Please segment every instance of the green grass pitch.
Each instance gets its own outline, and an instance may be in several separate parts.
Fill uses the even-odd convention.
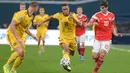
[[[68,73],[68,72],[63,69],[60,65],[59,63],[61,58],[62,58],[62,49],[58,46],[47,46],[45,47],[45,51],[42,55],[38,55],[37,48],[37,46],[27,46],[26,51],[25,59],[18,69],[17,68],[17,73]],[[105,58],[104,64],[101,67],[99,71],[99,73],[130,73],[130,46],[126,45],[122,46],[116,46],[114,45],[110,51]],[[93,62],[91,54],[92,48],[93,47],[86,47],[85,56],[85,61],[80,61],[79,57],[76,51],[75,55],[71,58],[71,65],[72,71],[70,73],[92,73],[92,71],[95,65],[94,60]],[[10,47],[7,45],[0,45],[0,73],[3,73],[3,66],[6,62],[12,52],[10,51]],[[118,48],[120,49],[124,49],[122,50],[118,50]]]

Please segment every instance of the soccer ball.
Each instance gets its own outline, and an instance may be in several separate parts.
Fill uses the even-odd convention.
[[[60,65],[65,66],[69,66],[70,64],[70,60],[66,58],[62,58],[60,62]]]

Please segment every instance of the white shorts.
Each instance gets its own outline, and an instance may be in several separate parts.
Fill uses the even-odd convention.
[[[84,34],[80,36],[76,36],[76,37],[77,44],[81,44],[79,45],[81,46],[83,42],[85,46],[85,34]]]
[[[102,50],[105,50],[107,54],[109,52],[111,45],[111,40],[105,41],[100,41],[95,39],[93,48],[92,52],[94,52],[99,53],[101,49]]]

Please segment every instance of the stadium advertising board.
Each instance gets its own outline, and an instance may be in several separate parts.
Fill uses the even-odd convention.
[[[59,35],[59,31],[57,30],[48,30],[45,38],[45,45],[59,45],[59,38],[58,40]],[[92,31],[86,31],[85,38],[85,45],[88,46],[92,46],[93,45],[94,37],[94,32]],[[8,44],[7,40],[6,39],[6,29],[0,29],[0,44]],[[28,36],[26,42],[27,45],[36,45],[37,44],[37,40],[36,42],[31,36]],[[36,30],[32,29],[30,31],[35,34],[36,34]]]

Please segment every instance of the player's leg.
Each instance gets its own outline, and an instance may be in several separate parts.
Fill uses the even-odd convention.
[[[69,47],[69,55],[68,56],[70,57],[74,55],[76,46],[76,40],[75,39],[70,41],[69,40],[69,45],[67,45],[67,50]],[[66,66],[63,68],[68,71],[71,71],[71,69],[70,65]],[[70,60],[69,59],[69,61],[70,61]]]
[[[79,36],[76,36],[77,48],[79,55],[80,57],[80,41],[79,43],[80,39]]]
[[[69,45],[69,52],[70,56],[73,56],[75,52],[76,45],[76,41],[74,40],[72,40]]]
[[[63,58],[66,58],[70,60],[69,49],[69,45],[63,42],[62,41],[61,45],[63,49]]]
[[[44,52],[45,48],[45,41],[46,31],[44,31],[42,35],[42,47],[41,51]]]
[[[80,44],[80,58],[83,62],[84,58],[85,46],[85,35],[81,35],[80,38],[80,42],[79,40]]]
[[[19,67],[22,62],[24,58],[24,52],[22,48],[17,48],[16,47],[15,52],[19,53],[19,55],[15,60],[12,68],[10,72],[11,73],[16,73],[16,69]]]
[[[14,61],[20,54],[17,52],[13,52],[15,53],[12,53],[6,64],[3,66],[4,72],[5,73],[9,73],[10,69],[10,66]],[[19,47],[19,45],[17,45],[17,43],[14,37],[14,36],[8,34],[7,33],[6,38],[9,43],[11,47],[11,50],[15,50],[13,49]]]
[[[68,42],[65,40],[60,38],[60,45],[63,49],[63,56],[60,62],[61,63],[62,63],[62,59],[68,59],[70,61],[69,46],[69,42]],[[71,71],[71,69],[69,65],[63,65],[61,64],[65,70],[70,71]]]
[[[101,44],[100,41],[96,40],[94,40],[94,43],[92,53],[92,57],[96,65],[97,65],[97,63],[99,56],[100,49],[101,45],[100,47]],[[96,73],[94,69],[93,72],[94,73]]]
[[[98,57],[96,66],[94,70],[94,73],[98,73],[97,72],[102,64],[103,64],[105,55],[107,54],[109,50],[111,45],[111,41],[102,41],[101,44],[101,49],[99,53],[99,57]]]
[[[41,54],[41,45],[40,47],[41,38],[40,33],[37,32],[36,36],[37,36],[39,40],[38,41],[38,47],[37,45],[38,49],[38,54]]]

